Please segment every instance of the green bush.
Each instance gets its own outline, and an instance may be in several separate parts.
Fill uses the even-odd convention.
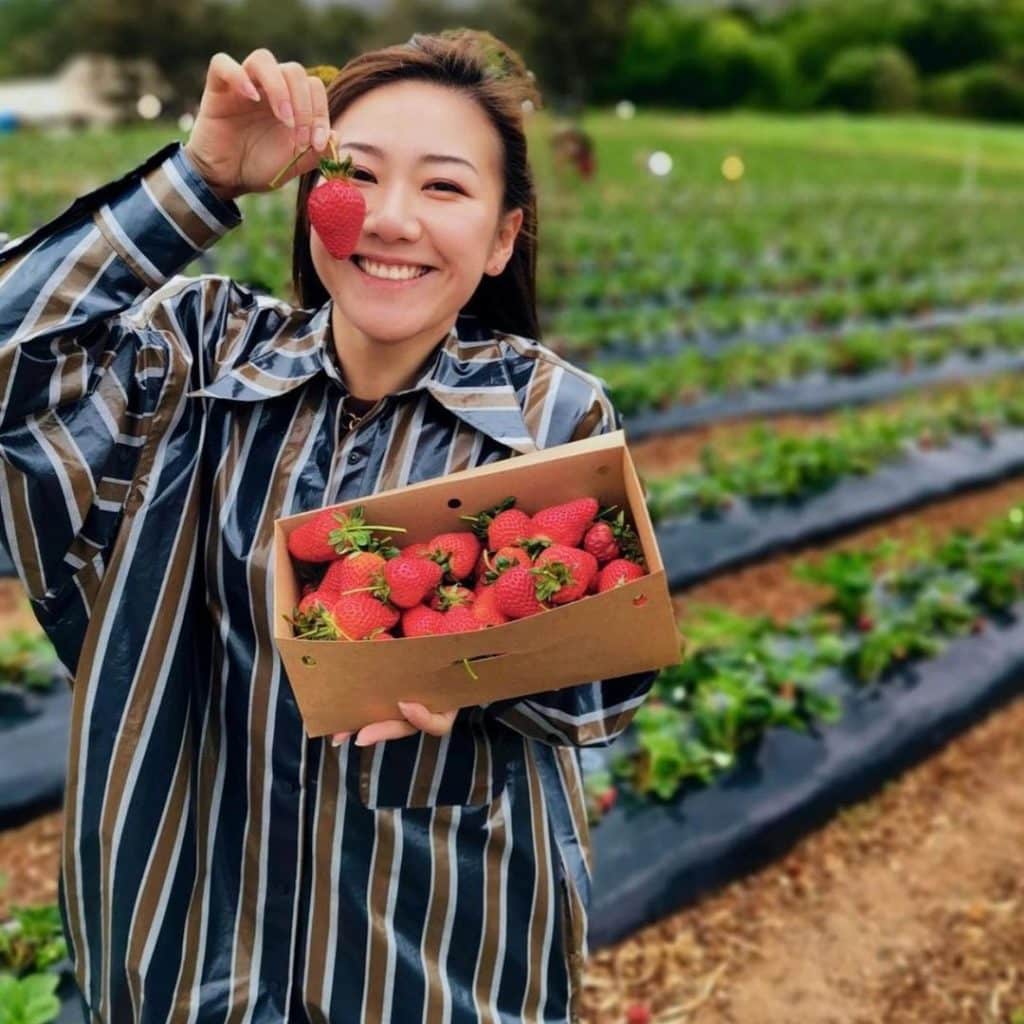
[[[909,109],[915,105],[918,93],[917,75],[913,65],[902,51],[895,47],[855,47],[842,52],[829,64],[824,77],[820,99],[824,106],[835,106],[855,112],[879,112]]]
[[[937,112],[974,118],[1013,121],[1024,120],[1024,76],[1006,65],[980,64],[966,70],[941,76],[930,83],[925,96],[927,106]]]

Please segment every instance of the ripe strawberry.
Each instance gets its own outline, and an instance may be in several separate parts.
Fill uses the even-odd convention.
[[[620,552],[611,525],[605,522],[598,522],[589,528],[583,539],[583,549],[591,554],[600,562],[606,562],[618,557]]]
[[[425,605],[418,605],[413,608],[405,610],[401,615],[402,630],[404,637],[415,637],[431,635],[437,635],[443,632],[443,614]]]
[[[325,509],[291,532],[287,542],[288,551],[296,559],[306,562],[322,562],[335,560],[338,556],[359,550],[377,551],[388,557],[398,551],[388,544],[389,538],[380,539],[373,536],[373,530],[406,531],[401,527],[365,524],[363,506],[356,506],[350,511],[346,509]]]
[[[456,584],[438,587],[429,602],[431,608],[444,612],[456,607],[471,605],[475,600],[475,593],[464,586]]]
[[[598,571],[597,559],[591,554],[578,548],[554,544],[539,555],[535,563],[537,568],[546,570],[538,586],[538,597],[558,605],[565,604],[577,600],[585,595],[588,587]]]
[[[647,1003],[640,1003],[635,1003],[628,1007],[626,1014],[626,1024],[650,1024],[653,1017]]]
[[[322,609],[327,610],[332,602],[332,598],[326,598],[324,594],[314,589],[303,597],[298,606],[298,612],[303,615],[308,615],[318,609]]]
[[[399,612],[391,606],[366,593],[343,594],[335,603],[331,610],[331,615],[340,630],[350,639],[357,640],[366,638],[376,630],[389,630],[399,622]]]
[[[384,630],[378,630],[366,638],[372,641],[391,640],[395,639],[394,635]]]
[[[387,562],[381,555],[373,552],[355,552],[336,560],[329,565],[319,588],[324,592],[337,598],[345,591],[367,588],[373,583],[375,576],[381,572]]]
[[[602,593],[613,588],[642,577],[646,574],[643,568],[634,562],[624,559],[615,559],[603,567],[598,574],[598,593]]]
[[[360,238],[366,211],[365,200],[360,189],[350,181],[353,160],[347,154],[342,162],[325,158],[318,164],[325,181],[310,192],[307,202],[307,212],[310,225],[317,233],[330,255],[340,261],[352,255]]]
[[[519,619],[545,610],[545,606],[537,597],[537,580],[532,570],[519,566],[506,570],[493,584],[496,603],[501,612],[511,619]]]
[[[549,536],[552,541],[574,547],[579,545],[587,528],[597,515],[600,507],[598,501],[590,496],[542,509],[532,517],[533,535]]]
[[[615,805],[618,793],[617,788],[613,785],[601,793],[598,799],[600,809],[603,814],[607,814]]]
[[[638,563],[642,562],[642,551],[638,537],[632,526],[626,522],[625,509],[619,509],[616,515],[616,506],[610,506],[600,512],[596,522],[587,530],[582,543],[583,548],[595,556],[601,564],[622,556]]]
[[[471,575],[481,552],[481,543],[470,531],[459,531],[437,535],[428,542],[431,552],[430,557],[442,565],[443,569],[456,580],[464,580]]]
[[[409,556],[403,553],[399,558],[390,559],[384,564],[382,575],[386,592],[384,596],[401,609],[411,608],[421,603],[441,582],[443,571],[440,565],[433,561],[424,558]]]
[[[401,554],[408,557],[421,558],[428,558],[430,554],[430,548],[428,544],[419,542],[408,545],[402,549]]]
[[[521,510],[513,508],[500,512],[490,524],[487,530],[487,544],[491,550],[496,551],[501,548],[513,545],[533,532],[533,526],[531,517]]]
[[[478,594],[471,608],[473,614],[484,627],[503,624],[508,621],[508,617],[502,612],[497,603],[497,596],[492,586],[485,586]]]
[[[493,556],[488,559],[488,567],[483,577],[485,583],[491,584],[506,570],[516,566],[531,567],[533,563],[528,552],[520,547],[507,546],[497,550]]]
[[[484,628],[484,624],[474,615],[472,607],[465,605],[456,605],[442,613],[443,624],[442,633],[456,633],[477,631]]]

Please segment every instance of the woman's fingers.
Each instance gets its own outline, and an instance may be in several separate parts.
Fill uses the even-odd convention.
[[[355,742],[357,746],[366,746],[384,740],[397,739],[412,735],[419,730],[406,721],[400,720],[386,720],[365,726],[358,732]]]
[[[436,736],[442,736],[450,732],[456,716],[457,710],[438,713],[432,713],[422,704],[414,702],[403,702],[399,701],[398,706],[402,713],[418,730],[426,732]]]
[[[292,104],[291,95],[286,79],[272,53],[264,47],[251,53],[242,61],[242,66],[253,81],[262,88],[268,99],[271,108],[279,119],[290,128],[295,129],[296,125],[294,108]]]
[[[311,144],[311,122],[312,118],[311,101],[307,75],[304,67],[299,62],[287,62],[279,66],[287,84],[295,117],[295,140],[299,149]]]
[[[320,153],[326,148],[331,128],[326,88],[324,83],[318,76],[306,76],[309,89],[312,122],[313,128],[312,142],[315,149]]]
[[[223,52],[217,52],[211,59],[208,71],[208,78],[213,78],[242,95],[254,101],[261,101],[261,95],[242,66],[229,55]]]

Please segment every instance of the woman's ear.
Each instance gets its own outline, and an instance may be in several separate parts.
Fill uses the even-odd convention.
[[[485,271],[492,276],[500,275],[510,259],[514,249],[515,241],[523,221],[523,210],[518,207],[503,215]]]

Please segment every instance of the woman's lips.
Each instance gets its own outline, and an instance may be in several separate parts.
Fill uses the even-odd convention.
[[[365,272],[354,259],[349,259],[361,279],[367,286],[389,291],[397,290],[425,280],[434,272],[432,268],[425,273],[409,279],[392,279],[376,277]]]

